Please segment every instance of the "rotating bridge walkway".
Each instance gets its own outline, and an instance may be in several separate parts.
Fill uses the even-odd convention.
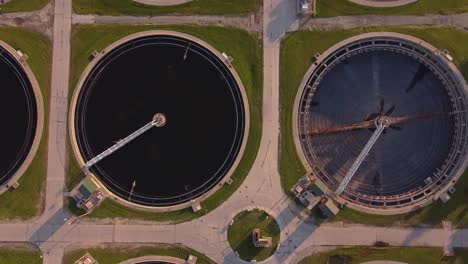
[[[127,144],[143,134],[149,130],[153,127],[163,127],[166,122],[165,116],[161,114],[157,114],[153,119],[153,120],[131,134],[123,139],[120,140],[115,144],[104,151],[87,162],[83,167],[83,171],[87,174],[89,173],[89,168],[91,167],[103,159],[107,157]]]
[[[389,123],[385,123],[385,119],[384,121],[383,118],[379,118],[381,119],[376,120],[376,129],[369,140],[352,165],[350,169],[343,180],[340,184],[336,191],[336,194],[341,194],[347,186],[350,181],[364,160],[386,127],[388,127]]]

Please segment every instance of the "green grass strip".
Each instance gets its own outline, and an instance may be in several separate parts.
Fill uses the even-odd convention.
[[[82,14],[86,14],[90,13],[94,14],[117,15],[151,15],[149,16],[164,14],[182,14],[186,15],[195,14],[223,14],[230,15],[251,13],[257,11],[262,4],[262,0],[194,0],[184,4],[173,6],[153,6],[141,4],[131,0],[73,0],[73,8],[76,13]]]
[[[11,0],[11,1],[2,5],[0,5],[0,15],[1,13],[14,12],[26,12],[30,11],[39,10],[43,8],[50,0]]]
[[[358,264],[370,261],[381,261],[385,260],[392,261],[396,261],[411,264],[418,264],[422,263],[427,264],[459,264],[468,263],[468,250],[464,249],[455,249],[455,257],[448,257],[444,258],[442,249],[438,248],[416,247],[388,247],[380,248],[358,247],[354,247],[352,248],[342,248],[316,254],[305,258],[298,263],[301,264],[322,264],[331,263],[327,261],[331,257],[340,257],[349,261],[348,264]]]
[[[29,248],[25,248],[13,246],[8,246],[4,247],[0,247],[0,264],[42,264],[43,262],[40,250],[36,249]]]
[[[105,246],[84,249],[74,250],[65,254],[63,260],[62,264],[72,264],[85,254],[88,252],[101,264],[115,264],[126,260],[150,255],[163,256],[169,256],[179,258],[185,260],[191,255],[198,257],[197,264],[214,264],[215,262],[211,260],[206,256],[194,250],[182,245],[162,244],[157,244],[153,246],[132,247],[120,246],[111,247]]]

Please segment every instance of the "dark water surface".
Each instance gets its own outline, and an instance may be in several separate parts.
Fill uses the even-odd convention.
[[[335,66],[322,80],[313,99],[313,105],[310,109],[311,116],[310,127],[316,129],[355,124],[378,115],[381,109],[391,117],[407,116],[422,113],[449,112],[453,111],[448,95],[443,83],[428,67],[417,60],[406,55],[390,51],[372,51],[355,55]],[[432,176],[443,163],[449,153],[453,138],[453,118],[448,116],[419,119],[397,124],[397,128],[387,128],[377,141],[349,184],[350,188],[359,193],[387,196],[404,193],[424,185],[424,180]],[[338,183],[342,181],[352,164],[371,137],[374,129],[362,129],[314,136],[308,139],[311,148],[323,172]]]
[[[35,96],[30,82],[25,72],[15,58],[0,46],[0,88],[2,91],[2,96],[0,96],[0,118],[1,122],[0,137],[0,185],[2,185],[12,177],[22,164],[26,158],[31,148],[35,134],[37,122],[37,110]]]
[[[160,112],[166,115],[168,120],[165,127],[152,129],[92,167],[92,171],[115,193],[124,199],[128,199],[133,182],[137,183],[130,200],[141,204],[152,205],[171,205],[187,201],[201,195],[220,181],[230,168],[238,155],[244,131],[245,116],[240,89],[226,66],[206,49],[193,42],[180,38],[165,36],[154,36],[137,39],[124,44],[108,54],[94,69],[89,76],[79,97],[75,123],[80,149],[86,160],[90,159],[149,122],[156,113]]]

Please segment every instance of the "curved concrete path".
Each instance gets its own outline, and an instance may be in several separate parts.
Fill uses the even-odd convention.
[[[178,5],[190,2],[193,0],[132,0],[134,1],[143,4],[147,5],[160,6],[171,6]]]
[[[361,5],[373,7],[394,7],[401,6],[413,3],[419,1],[417,0],[348,0],[348,1]]]

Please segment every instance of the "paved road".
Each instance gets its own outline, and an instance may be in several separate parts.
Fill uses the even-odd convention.
[[[51,236],[46,232],[35,233],[35,239],[43,244],[43,248],[53,249],[49,255],[45,254],[45,263],[59,263],[49,259],[58,259],[61,255],[54,254],[70,243],[181,243],[194,249],[204,253],[218,263],[241,263],[229,247],[224,236],[228,223],[222,222],[211,223],[209,217],[180,225],[119,225],[81,224],[70,226],[64,226]],[[276,254],[266,261],[266,263],[291,263],[298,253],[301,257],[301,251],[318,246],[331,246],[372,245],[377,241],[384,241],[395,246],[416,246],[445,247],[448,240],[455,247],[468,247],[468,230],[447,231],[443,229],[401,228],[360,227],[356,226],[347,227],[325,226],[318,227],[298,218],[293,218],[287,226],[296,226],[295,230],[289,229],[288,240],[282,239],[282,243],[287,245],[281,245]],[[2,232],[2,240],[13,241],[29,241],[31,228],[36,228],[32,225],[13,224],[1,226]]]
[[[229,246],[227,240],[227,229],[231,220],[238,212],[255,206],[266,210],[276,218],[281,228],[281,243],[276,253],[264,263],[295,263],[308,253],[329,248],[324,246],[357,245],[371,245],[378,241],[384,241],[396,246],[468,247],[468,230],[401,228],[382,228],[359,226],[344,227],[327,225],[315,226],[306,215],[301,214],[300,209],[288,199],[282,189],[277,165],[278,157],[279,114],[279,51],[281,39],[287,31],[311,27],[326,28],[353,27],[383,23],[414,23],[444,23],[448,25],[463,26],[467,25],[467,14],[450,16],[403,17],[401,21],[391,17],[372,16],[323,19],[314,19],[298,22],[295,13],[295,1],[285,0],[265,0],[263,7],[263,24],[248,17],[191,16],[187,17],[164,16],[160,17],[120,17],[71,15],[71,0],[56,0],[54,9],[52,94],[49,134],[49,149],[46,207],[44,215],[35,223],[0,224],[0,241],[30,241],[39,245],[44,254],[44,264],[60,263],[64,248],[73,243],[93,243],[110,242],[133,243],[181,243],[205,254],[219,263],[245,263],[238,258]],[[242,185],[228,200],[215,210],[205,216],[187,223],[166,225],[153,223],[135,224],[78,223],[71,225],[65,224],[70,215],[62,210],[63,200],[65,147],[70,53],[70,31],[72,23],[84,24],[107,23],[160,24],[185,23],[235,25],[259,32],[263,32],[264,55],[263,134],[258,155],[251,171]],[[0,16],[0,24],[12,22],[13,16]]]
[[[65,173],[64,166],[65,162],[66,134],[67,136],[66,124],[68,108],[68,95],[70,52],[71,14],[71,0],[55,0],[54,18],[52,70],[50,114],[49,125],[48,160],[47,169],[46,202],[45,211],[38,222],[36,227],[31,229],[36,229],[29,239],[35,241],[34,235],[40,236],[44,233],[50,237],[55,231],[56,225],[60,225],[71,215],[63,210],[63,195],[65,183]],[[46,243],[37,242],[43,252],[47,252],[44,256],[44,263],[60,263],[63,252],[59,247],[51,247]]]

